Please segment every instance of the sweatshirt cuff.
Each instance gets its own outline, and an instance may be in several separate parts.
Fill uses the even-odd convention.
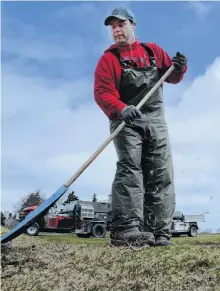
[[[187,69],[187,65],[185,65],[185,67],[180,71],[178,71],[174,70],[173,72],[177,75],[181,75],[185,73]]]
[[[117,113],[119,113],[120,114],[123,109],[127,106],[125,103],[121,102],[119,104],[118,102],[116,109]]]

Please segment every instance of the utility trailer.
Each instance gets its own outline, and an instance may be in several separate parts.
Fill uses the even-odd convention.
[[[173,219],[170,231],[173,237],[178,237],[182,235],[187,235],[191,237],[196,237],[198,234],[198,230],[199,228],[198,223],[205,222],[204,215],[205,214],[195,215],[182,215],[184,214],[180,211],[176,211],[173,216]]]

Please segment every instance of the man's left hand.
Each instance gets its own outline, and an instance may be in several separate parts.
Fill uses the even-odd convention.
[[[187,63],[187,58],[182,54],[178,52],[177,52],[175,57],[172,58],[172,61],[174,65],[176,71],[182,71]]]

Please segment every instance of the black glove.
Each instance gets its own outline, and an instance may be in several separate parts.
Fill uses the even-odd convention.
[[[182,71],[185,66],[187,63],[187,58],[182,54],[178,52],[177,52],[175,57],[172,58],[172,61],[174,65],[176,71]]]
[[[138,109],[133,105],[128,105],[130,106],[126,106],[121,112],[121,116],[123,120],[127,123],[128,123],[132,124],[134,119],[137,117],[141,117],[142,115],[141,111]]]

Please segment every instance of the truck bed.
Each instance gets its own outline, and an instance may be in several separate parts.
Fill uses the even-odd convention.
[[[203,214],[199,215],[184,215],[184,221],[187,222],[205,222],[205,219]]]

